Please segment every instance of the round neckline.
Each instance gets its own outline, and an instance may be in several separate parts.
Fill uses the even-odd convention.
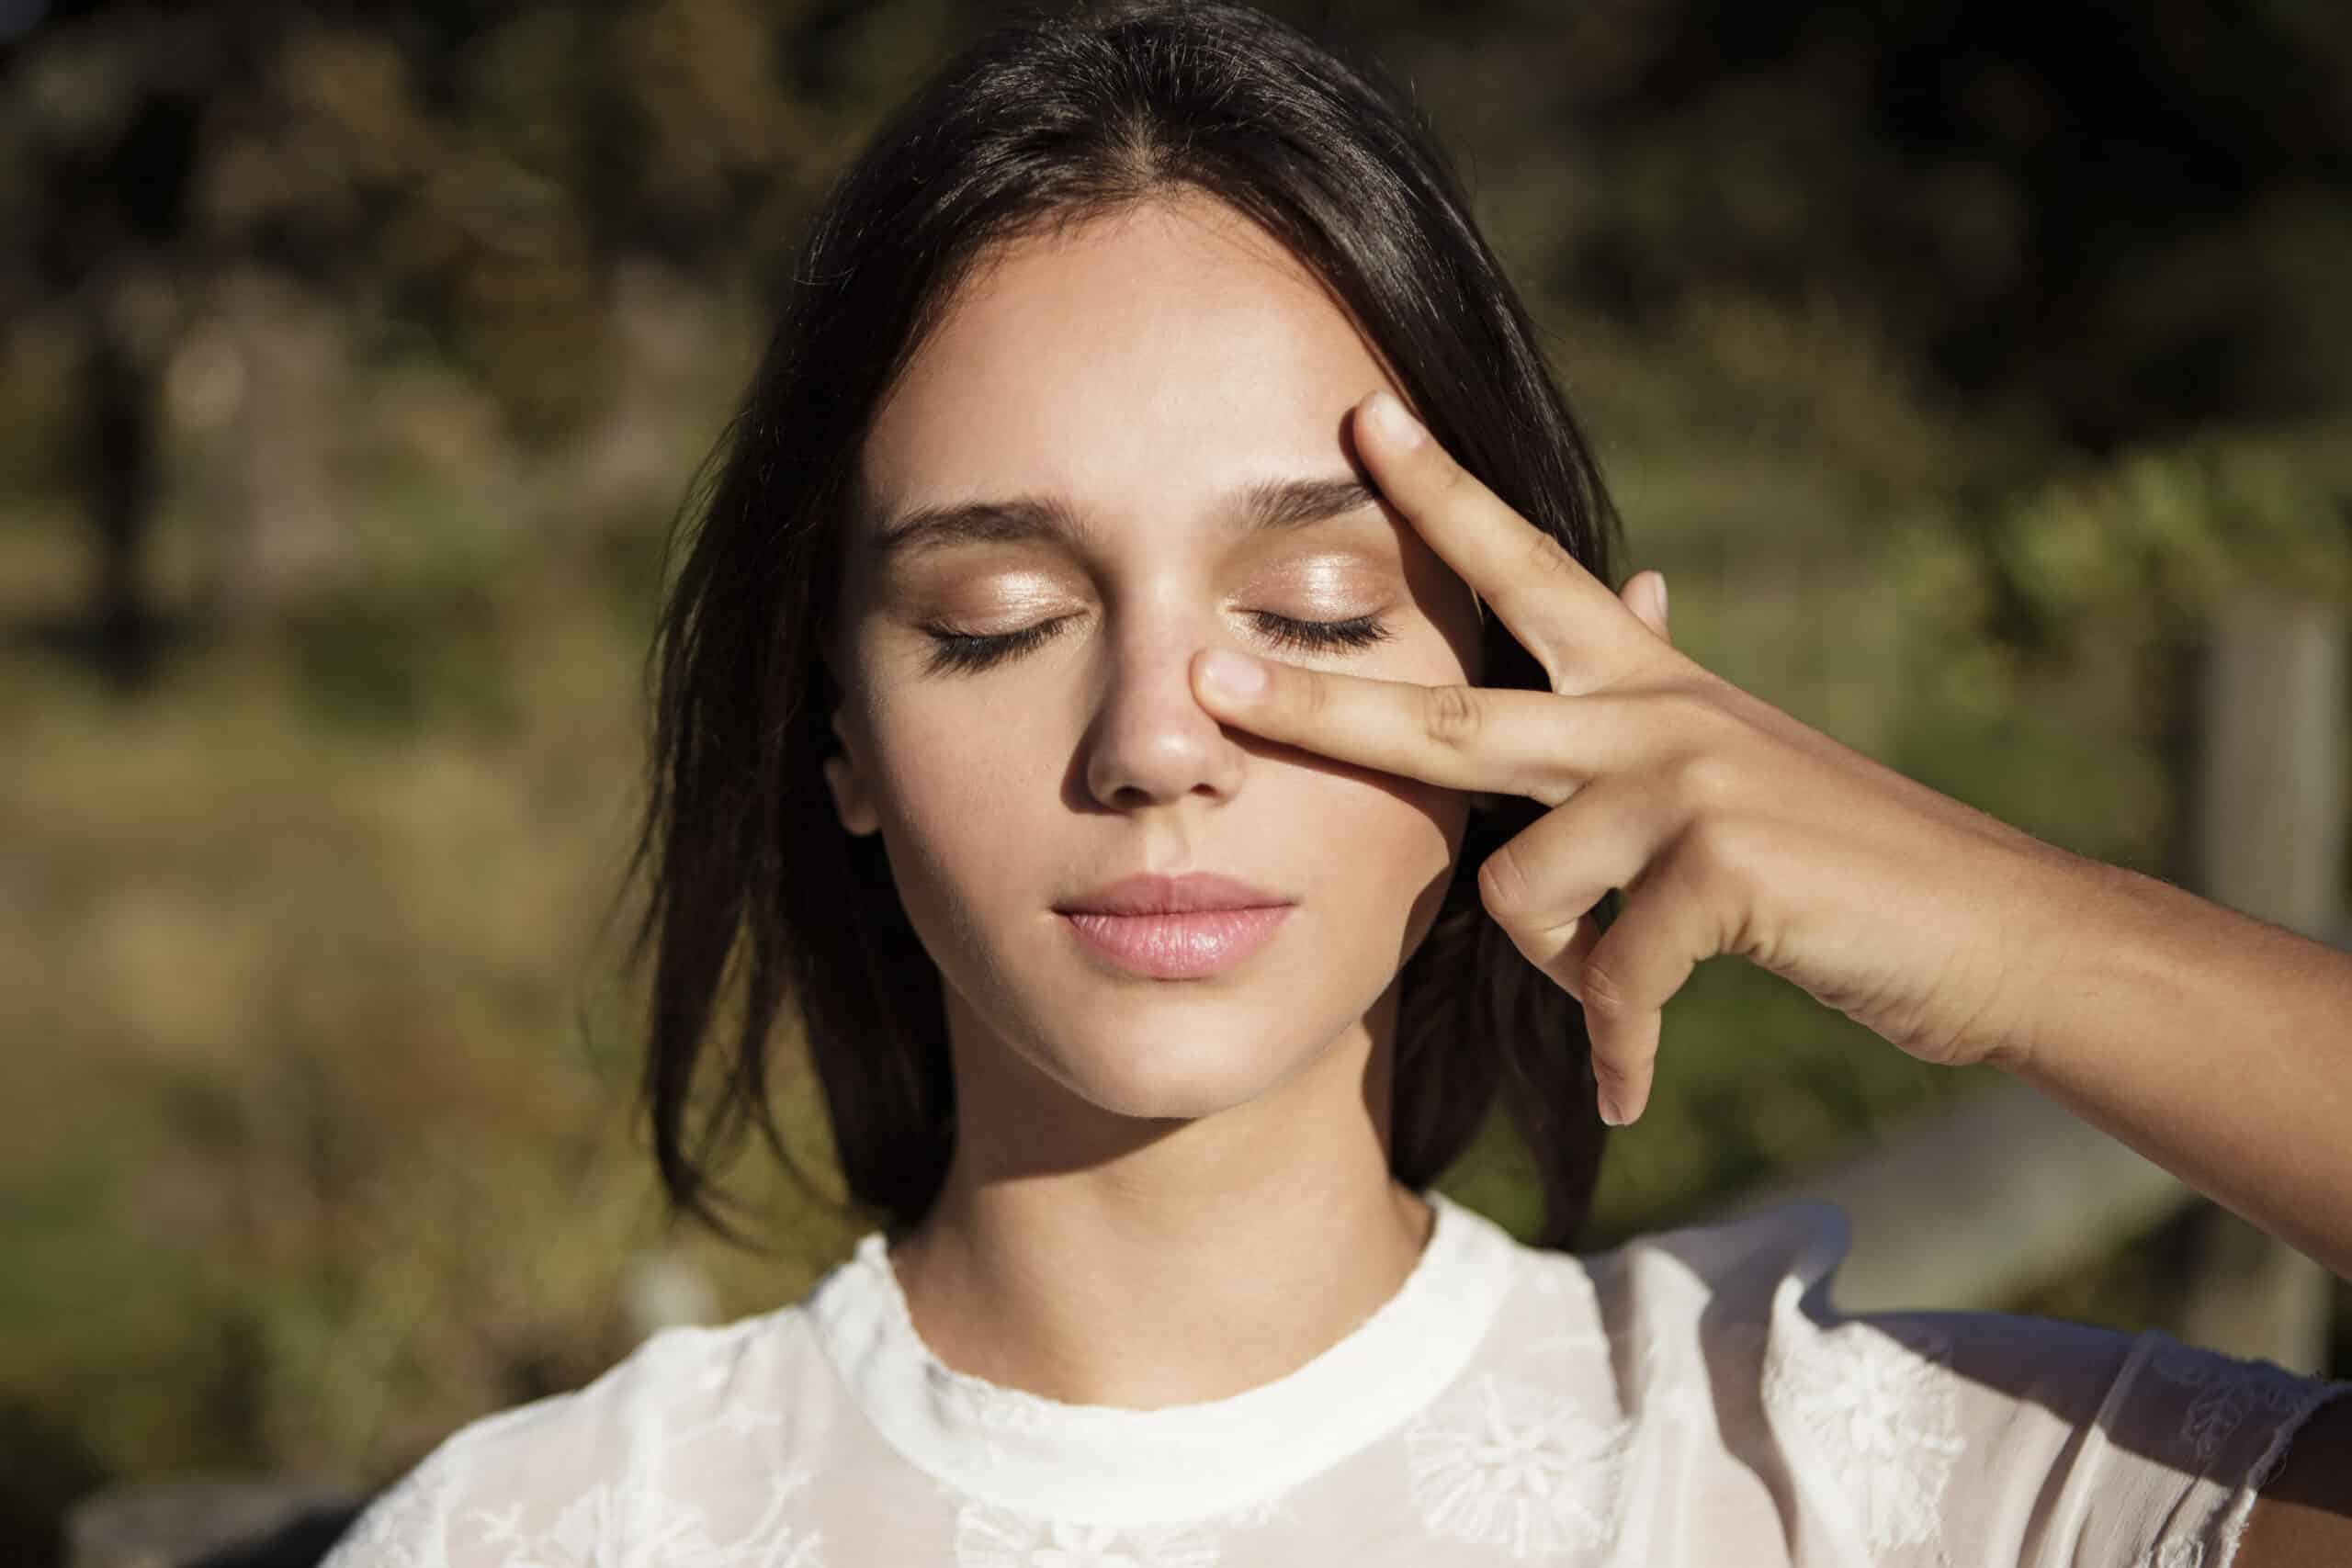
[[[1394,1429],[1442,1390],[1470,1360],[1507,1294],[1514,1240],[1496,1224],[1430,1188],[1420,1194],[1434,1211],[1430,1235],[1400,1288],[1349,1333],[1293,1371],[1225,1398],[1148,1409],[1070,1404],[947,1368],[916,1333],[881,1230],[870,1231],[809,1295],[817,1338],[854,1400],[884,1438],[911,1462],[972,1497],[1023,1513],[1081,1523],[1116,1525],[1171,1522],[1231,1510],[1288,1490]]]

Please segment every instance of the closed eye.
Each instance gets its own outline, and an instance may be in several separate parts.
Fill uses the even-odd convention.
[[[1048,619],[1012,633],[989,635],[966,634],[935,624],[922,627],[934,644],[926,668],[930,673],[962,672],[984,670],[1043,644],[1077,615],[1069,615]],[[1395,634],[1377,615],[1371,615],[1337,621],[1303,620],[1265,612],[1251,612],[1262,637],[1272,648],[1310,651],[1357,650],[1387,639]]]

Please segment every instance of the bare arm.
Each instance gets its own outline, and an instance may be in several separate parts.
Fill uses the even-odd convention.
[[[2060,897],[2020,1050],[1991,1058],[2225,1206],[2346,1277],[2352,1277],[2352,956],[2133,872],[2080,860],[2073,897]],[[2286,1461],[2257,1495],[2232,1568],[2282,1568],[2352,1562],[2352,1397],[2325,1404],[2293,1438]]]
[[[2346,1278],[2352,1278],[2352,956],[2123,868],[2073,857],[2058,865],[2041,962],[2029,965],[2010,1044],[1989,1057],[2223,1205]]]

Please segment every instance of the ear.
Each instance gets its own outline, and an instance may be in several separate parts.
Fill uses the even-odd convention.
[[[865,836],[878,831],[879,820],[865,774],[854,758],[855,749],[843,727],[840,710],[834,710],[831,726],[842,749],[824,760],[823,770],[842,828],[853,836]]]

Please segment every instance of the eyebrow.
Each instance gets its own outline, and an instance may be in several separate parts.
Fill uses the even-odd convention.
[[[869,536],[868,548],[875,560],[967,544],[1041,541],[1068,545],[1083,538],[1088,530],[1082,517],[1060,496],[1030,496],[918,506],[894,518]],[[1334,519],[1377,503],[1378,492],[1352,473],[1343,475],[1262,480],[1237,491],[1228,514],[1236,531],[1245,534],[1281,532]]]

